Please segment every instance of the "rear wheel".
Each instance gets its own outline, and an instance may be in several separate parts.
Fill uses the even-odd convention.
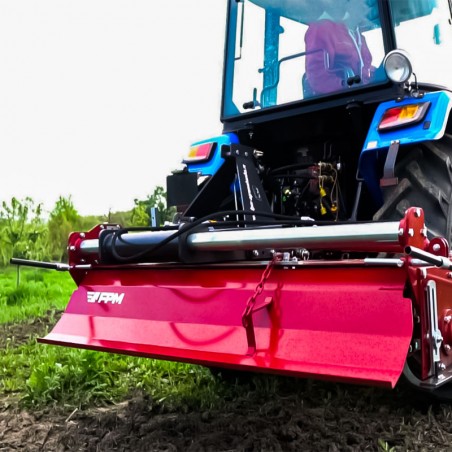
[[[418,393],[424,395],[426,399],[431,400],[435,400],[439,402],[452,402],[452,382],[448,382],[440,386],[435,389],[428,389],[423,386],[421,380],[417,377],[416,373],[413,369],[417,368],[416,364],[412,365],[408,359],[403,370],[403,377],[405,381],[408,385],[413,386],[418,390]]]
[[[402,218],[408,207],[421,207],[424,211],[429,236],[445,237],[451,245],[452,238],[452,135],[446,135],[440,140],[417,144],[403,151],[404,155],[396,165],[395,174],[399,181],[398,185],[386,188],[384,194],[385,203],[374,216],[374,220],[397,220]]]
[[[386,188],[384,194],[384,204],[374,216],[374,220],[400,220],[409,207],[421,207],[424,211],[429,237],[445,237],[450,245],[452,244],[452,135],[446,134],[442,139],[414,145],[405,149],[401,149],[402,155],[395,167],[395,174],[399,182],[396,186]],[[422,382],[419,378],[420,370],[420,353],[413,355],[407,359],[404,374],[406,381],[429,396],[444,401],[452,401],[452,384],[448,383],[432,391],[428,391],[422,386]],[[420,331],[415,327],[414,337],[419,336]]]

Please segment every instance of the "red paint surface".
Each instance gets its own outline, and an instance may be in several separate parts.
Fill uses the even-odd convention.
[[[275,267],[260,297],[273,296],[272,306],[253,314],[257,347],[254,356],[246,356],[248,345],[241,315],[261,276],[263,268],[203,268],[193,269],[94,270],[89,272],[73,295],[64,314],[51,333],[41,342],[211,365],[223,365],[240,368],[255,368],[265,371],[371,384],[395,385],[402,371],[412,333],[411,301],[402,297],[406,274],[402,269],[341,266],[317,267],[302,265],[293,270]],[[87,291],[125,293],[122,304],[87,303]]]

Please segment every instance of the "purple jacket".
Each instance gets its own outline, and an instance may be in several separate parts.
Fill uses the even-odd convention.
[[[306,57],[306,80],[313,94],[320,94],[343,90],[347,87],[344,78],[344,74],[340,69],[346,67],[351,69],[355,75],[360,75],[363,84],[368,83],[374,71],[371,64],[372,57],[363,34],[357,33],[351,34],[344,23],[337,23],[327,19],[323,19],[311,24],[305,36],[306,52],[321,50],[314,53],[308,53]],[[325,64],[330,64],[326,68]]]

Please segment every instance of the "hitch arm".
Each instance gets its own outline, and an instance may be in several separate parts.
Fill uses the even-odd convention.
[[[62,263],[46,262],[16,258],[11,258],[10,261],[11,264],[20,266],[20,265],[40,268],[51,269],[59,271],[69,271],[71,267],[67,264]]]

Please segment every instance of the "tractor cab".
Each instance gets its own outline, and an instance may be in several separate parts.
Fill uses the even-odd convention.
[[[392,96],[401,83],[412,82],[452,87],[452,65],[449,58],[452,53],[452,30],[449,0],[321,0],[314,2],[307,0],[230,0],[229,5],[222,113],[222,119],[227,123],[248,119],[254,123],[276,115],[290,116],[322,104],[326,107],[325,101],[334,101],[335,104],[381,100]]]

